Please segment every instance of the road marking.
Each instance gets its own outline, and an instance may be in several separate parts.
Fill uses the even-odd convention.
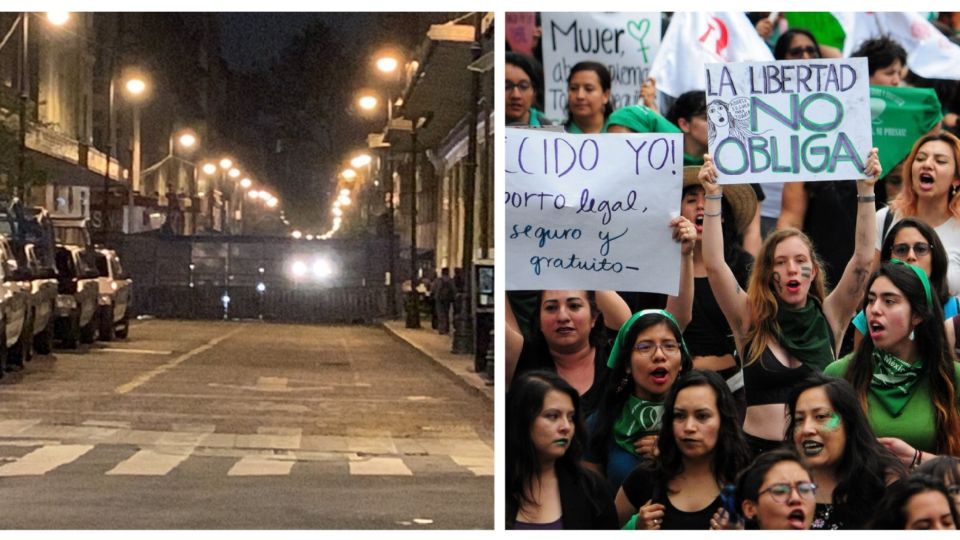
[[[288,384],[288,379],[283,377],[259,377],[257,383],[256,389],[262,391],[289,391]]]
[[[123,394],[128,393],[151,380],[151,379],[172,369],[192,357],[211,349],[220,343],[245,329],[243,325],[232,331],[216,338],[203,345],[196,348],[146,373],[141,375],[129,382],[116,388],[114,393]]]
[[[42,475],[62,465],[72,462],[90,451],[95,446],[91,445],[56,445],[52,446],[45,446],[27,454],[18,460],[0,467],[0,477],[19,476],[33,476]]]
[[[125,349],[104,347],[93,349],[97,351],[120,353],[150,355],[158,355],[165,356],[173,354],[174,351],[170,350],[160,350],[138,349]]]
[[[21,433],[41,422],[41,419],[33,419],[29,420],[8,420],[0,421],[0,436],[13,436]]]
[[[228,472],[228,476],[279,476],[288,475],[296,461],[295,459],[289,459],[283,460],[262,456],[248,456],[239,460]]]
[[[492,456],[484,458],[450,455],[450,459],[459,465],[470,470],[476,476],[493,476],[493,458]]]
[[[108,475],[151,476],[162,476],[167,474],[178,465],[189,457],[193,449],[192,447],[185,448],[179,447],[175,448],[166,448],[162,451],[151,449],[143,449],[122,462],[106,473]]]
[[[355,455],[350,456],[349,469],[351,475],[400,476],[413,476],[412,472],[404,463],[402,459],[390,457],[366,457],[362,458]]]

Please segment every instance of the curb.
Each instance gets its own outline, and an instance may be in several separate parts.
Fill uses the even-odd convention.
[[[399,333],[395,331],[386,324],[382,322],[379,324],[392,336],[399,341],[411,347],[430,360],[431,363],[436,366],[451,380],[462,388],[479,396],[487,400],[490,405],[494,403],[493,392],[493,386],[488,386],[483,378],[472,372],[461,373],[447,365],[433,356],[429,351],[406,339]],[[486,391],[487,387],[491,389],[489,395]]]

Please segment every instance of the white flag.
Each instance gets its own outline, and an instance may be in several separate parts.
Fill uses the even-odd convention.
[[[773,61],[772,53],[743,12],[677,12],[673,16],[651,67],[650,76],[655,77],[658,90],[675,97],[692,90],[703,90],[705,86],[704,63],[758,61]]]
[[[852,54],[865,40],[887,35],[901,44],[908,53],[907,66],[911,71],[925,78],[960,80],[960,46],[951,42],[920,14],[912,12],[869,12],[849,14],[835,14],[846,32],[844,47],[844,57]]]

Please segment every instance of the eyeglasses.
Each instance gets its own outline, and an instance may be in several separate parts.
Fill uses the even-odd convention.
[[[899,258],[907,256],[911,249],[917,257],[922,257],[930,253],[933,247],[930,243],[916,243],[912,245],[905,243],[896,244],[892,246],[891,253]]]
[[[812,46],[808,46],[804,47],[796,47],[788,49],[787,52],[790,56],[794,56],[798,57],[805,53],[809,54],[812,57],[819,58],[819,51],[816,47]]]
[[[804,499],[809,500],[814,499],[817,488],[816,484],[809,482],[799,482],[792,485],[787,483],[782,483],[774,484],[758,493],[758,497],[763,494],[769,492],[774,501],[782,504],[787,502],[792,491],[796,489],[799,496]]]
[[[674,341],[666,341],[656,345],[651,342],[643,342],[637,343],[633,349],[643,356],[648,357],[652,357],[655,353],[657,348],[663,351],[664,354],[668,356],[678,354],[680,350],[680,347],[678,343]]]
[[[532,85],[527,81],[523,81],[519,83],[514,83],[507,81],[505,84],[506,93],[512,92],[515,89],[519,89],[521,93],[526,92],[532,89]]]

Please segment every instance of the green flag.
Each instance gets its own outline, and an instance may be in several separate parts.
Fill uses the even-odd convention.
[[[784,14],[790,28],[800,28],[805,29],[812,33],[820,45],[827,45],[843,51],[846,34],[836,17],[831,12],[785,12]]]
[[[925,88],[913,88],[870,85],[870,101],[873,135],[873,146],[879,148],[879,156],[884,176],[908,155],[917,139],[932,129],[943,117],[940,102],[934,90]]]

